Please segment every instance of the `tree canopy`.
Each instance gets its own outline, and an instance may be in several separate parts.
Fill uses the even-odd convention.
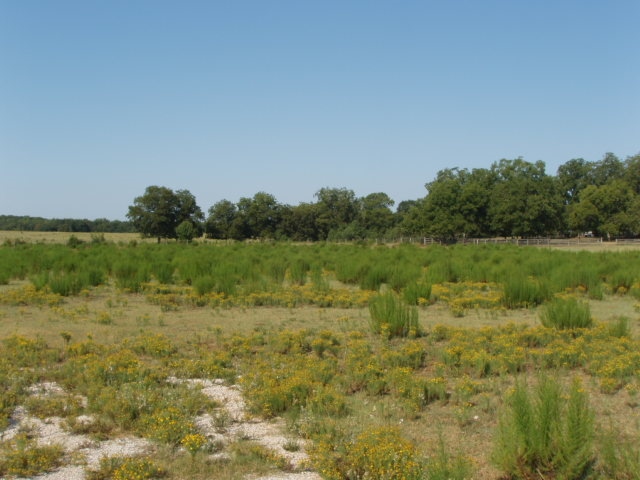
[[[194,229],[198,230],[203,219],[203,214],[194,197],[188,190],[179,190],[175,192],[169,188],[160,186],[148,186],[145,191],[144,195],[135,198],[134,203],[129,209],[127,216],[138,232],[147,237],[157,237],[159,243],[162,238],[178,238],[178,226],[186,222],[191,223]],[[184,224],[180,230],[185,233],[188,227]]]

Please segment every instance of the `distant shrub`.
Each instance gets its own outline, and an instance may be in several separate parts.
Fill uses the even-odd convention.
[[[85,243],[85,242],[74,235],[71,235],[68,240],[66,245],[72,248],[76,248],[81,245]]]
[[[104,233],[92,233],[91,236],[91,243],[95,245],[96,244],[102,244],[106,243],[106,239],[104,235]]]

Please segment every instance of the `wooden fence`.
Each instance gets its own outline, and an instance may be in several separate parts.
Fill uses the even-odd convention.
[[[606,241],[601,237],[585,237],[557,238],[462,238],[445,241],[436,238],[416,236],[408,236],[396,238],[385,238],[377,239],[377,244],[388,244],[409,243],[425,245],[444,244],[478,245],[493,244],[512,244],[520,246],[582,246],[587,247],[591,245],[596,246],[604,244],[624,246],[625,245],[635,245],[640,246],[640,239],[614,239],[610,241]]]

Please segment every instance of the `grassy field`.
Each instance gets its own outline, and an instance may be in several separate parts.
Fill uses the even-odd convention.
[[[241,386],[252,414],[262,418],[284,417],[292,436],[312,442],[310,467],[327,479],[464,478],[639,478],[640,393],[640,258],[634,250],[581,252],[515,247],[381,247],[321,245],[131,245],[126,241],[67,246],[65,241],[0,246],[0,364],[0,423],[4,429],[19,404],[36,413],[63,416],[72,429],[81,414],[95,418],[91,432],[97,439],[134,435],[152,440],[158,447],[143,459],[151,464],[140,478],[221,478],[240,479],[289,469],[284,461],[247,443],[220,446],[205,438],[189,456],[184,441],[200,434],[192,419],[207,412],[214,416],[220,406],[166,381],[167,377],[219,379]],[[68,404],[76,394],[87,401],[71,408],[59,399],[36,402],[27,394],[30,384],[55,381],[65,389]],[[8,452],[17,445],[4,441],[0,458],[1,475],[11,475]],[[586,310],[585,325],[565,327],[577,310]],[[415,314],[418,325],[397,330],[392,327]],[[105,467],[90,478],[120,478]],[[543,313],[553,318],[551,326],[542,326]],[[384,299],[390,308],[374,309]],[[32,462],[25,447],[22,460]]]
[[[124,243],[128,243],[132,241],[157,241],[154,239],[142,239],[140,235],[136,233],[102,233],[94,234],[86,232],[46,232],[24,231],[0,231],[0,244],[8,242],[42,243],[51,244],[64,244],[68,242],[70,237],[73,236],[84,242],[91,242],[93,238],[104,238],[107,242]]]
[[[84,242],[90,242],[97,237],[110,242],[126,244],[133,241],[139,242],[156,243],[157,238],[145,238],[137,233],[117,233],[59,232],[13,231],[0,230],[0,244],[7,242],[15,242],[57,244],[66,244],[72,236]],[[594,241],[591,239],[575,238],[560,242],[555,242],[549,246],[544,245],[540,247],[571,251],[579,251],[583,250],[596,252],[603,251],[614,251],[621,252],[640,249],[640,242],[623,243]],[[217,243],[213,240],[199,239],[204,242]]]

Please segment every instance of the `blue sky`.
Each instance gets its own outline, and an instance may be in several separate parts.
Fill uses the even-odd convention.
[[[237,200],[264,190],[288,205],[314,201],[314,193],[323,187],[347,187],[360,196],[383,191],[397,202],[425,197],[425,186],[443,167],[486,168],[503,157],[545,162],[550,175],[569,159],[580,157],[593,161],[612,151],[622,159],[640,152],[640,2],[636,0],[475,1],[243,0],[176,1],[153,0],[0,0],[0,214],[55,217],[124,219],[129,205],[151,184],[192,191],[203,211],[221,199]]]

